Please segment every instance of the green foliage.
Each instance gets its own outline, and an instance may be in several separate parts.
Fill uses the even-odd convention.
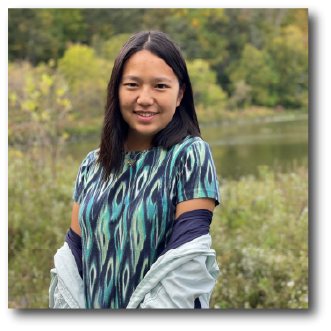
[[[36,145],[43,146],[47,148],[53,149],[54,161],[57,156],[57,148],[69,137],[63,125],[69,121],[68,116],[72,106],[70,98],[68,94],[68,87],[62,75],[58,73],[55,69],[48,65],[41,63],[36,67],[32,67],[29,62],[11,64],[8,69],[9,81],[9,143],[14,144],[22,144],[30,148]]]
[[[69,85],[74,96],[77,96],[81,87],[88,84],[90,89],[94,85],[98,85],[102,84],[106,85],[105,81],[109,74],[109,70],[107,75],[104,74],[105,70],[111,68],[111,64],[96,58],[94,49],[84,45],[76,44],[67,49],[63,57],[58,62],[58,70],[63,73]],[[104,67],[108,64],[108,68]]]
[[[9,60],[28,58],[34,65],[42,61],[47,62],[51,58],[57,59],[63,55],[66,47],[66,41],[70,40],[72,42],[84,40],[86,25],[83,21],[82,9],[64,9],[59,8],[55,9],[49,8],[48,9],[10,8],[8,11],[8,26],[9,34],[8,38],[9,52]]]
[[[231,110],[240,108],[244,108],[247,109],[251,104],[252,96],[251,98],[251,93],[252,87],[246,84],[244,80],[240,80],[240,81],[234,83],[234,91],[231,96],[228,103],[227,104],[227,108]]]
[[[214,65],[223,61],[226,54],[226,48],[228,45],[227,37],[220,33],[221,27],[229,21],[225,14],[223,9],[216,10],[209,8],[198,9],[192,8],[188,9],[173,9],[171,10],[174,16],[174,18],[169,25],[172,29],[170,35],[173,36],[178,34],[176,26],[183,25],[183,20],[186,24],[185,29],[188,29],[191,38],[188,38],[186,30],[181,29],[181,41],[179,44],[184,50],[188,59],[200,58],[208,60],[210,64]]]
[[[107,76],[101,81],[108,82],[111,72],[112,64],[123,43],[134,33],[144,30],[160,30],[170,35],[180,47],[186,60],[206,59],[216,75],[216,82],[229,96],[227,103],[227,109],[235,110],[252,105],[272,107],[281,105],[284,109],[308,107],[308,9],[296,8],[257,9],[253,8],[236,9],[184,8],[146,9],[142,8],[128,9],[106,9],[102,8],[92,9],[48,9],[9,9],[9,60],[28,58],[33,65],[53,59],[57,62],[74,42],[83,42],[96,50],[95,54],[72,52],[72,56],[82,56],[82,60],[68,61],[66,71],[69,80],[77,80],[73,71],[80,70],[79,76],[87,75],[88,79],[96,79],[96,86],[90,83],[80,83],[86,87],[73,87],[83,100],[72,107],[76,110],[81,109],[84,115],[96,112],[101,114],[103,108],[106,88],[99,86],[99,76]],[[209,117],[214,119],[220,116],[211,113]],[[99,71],[101,66],[101,71],[98,75],[95,70]]]
[[[56,166],[59,174],[55,180],[52,175],[51,165],[51,159],[37,151],[32,159],[28,154],[10,148],[8,158],[8,208],[9,212],[8,233],[8,251],[9,307],[16,308],[48,308],[48,289],[50,282],[50,269],[54,268],[53,257],[57,249],[63,245],[65,235],[70,226],[72,203],[71,198],[79,164],[74,164],[70,158],[62,162],[58,162]]]
[[[103,113],[106,97],[107,86],[113,65],[113,63],[104,59],[96,57],[94,49],[85,45],[75,44],[67,49],[63,57],[58,62],[58,71],[62,73],[68,83],[73,100],[73,104],[74,112],[82,113],[85,118],[88,113],[92,113],[92,116]]]
[[[124,44],[125,43],[129,40],[132,35],[124,33],[125,34],[118,34],[113,36],[109,39],[105,41],[101,39],[98,35],[95,35],[93,39],[93,44],[92,44],[94,49],[98,50],[99,57],[103,58],[110,61],[114,63],[117,56],[119,52],[122,48]]]
[[[216,250],[220,271],[220,275],[212,295],[211,308],[308,308],[308,169],[298,168],[294,172],[286,174],[275,172],[262,165],[259,169],[259,177],[249,176],[243,177],[238,181],[222,181],[220,188],[222,198],[220,208],[215,210],[211,227],[211,233],[213,241],[212,247]]]
[[[281,35],[276,36],[266,43],[266,49],[272,58],[274,70],[278,73],[277,85],[273,88],[278,92],[279,98],[279,103],[285,106],[292,106],[297,107],[304,106],[308,106],[308,51],[304,46],[302,33],[299,28],[293,25],[289,25],[284,28]]]
[[[252,99],[253,104],[272,106],[276,104],[278,100],[274,100],[270,95],[268,86],[276,82],[277,76],[267,64],[265,52],[259,50],[250,44],[245,44],[242,55],[238,63],[234,62],[228,68],[230,78],[233,83],[237,83],[241,81],[246,83],[250,88],[249,94]]]
[[[187,61],[187,67],[191,82],[194,95],[194,100],[196,105],[202,105],[205,107],[212,106],[216,106],[220,107],[224,106],[227,95],[222,89],[216,82],[216,73],[212,70],[211,70],[207,61],[199,59],[195,59],[197,60]]]

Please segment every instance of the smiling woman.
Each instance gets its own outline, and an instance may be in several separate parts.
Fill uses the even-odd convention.
[[[172,119],[176,109],[179,106],[185,90],[185,83],[180,87],[179,82],[171,67],[169,67],[165,61],[148,50],[143,50],[136,53],[129,58],[124,65],[123,72],[123,76],[119,88],[120,109],[124,120],[129,126],[127,144],[134,150],[149,148],[152,144],[153,137],[161,130],[165,128]]]
[[[55,254],[55,268],[51,271],[53,276],[50,291],[50,307],[55,308],[209,308],[209,299],[218,275],[218,268],[214,251],[211,247],[209,228],[214,209],[220,201],[218,180],[209,145],[202,140],[194,106],[192,89],[185,62],[177,45],[165,34],[159,31],[137,33],[124,44],[115,61],[109,84],[100,148],[89,153],[80,166],[73,195],[74,203],[70,229],[67,235],[65,245]]]

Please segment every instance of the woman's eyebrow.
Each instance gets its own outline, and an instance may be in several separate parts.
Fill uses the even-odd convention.
[[[158,82],[167,82],[172,83],[172,79],[171,81],[169,78],[162,76],[158,77],[155,77],[153,80],[153,81]],[[124,75],[122,79],[124,80],[128,79],[126,80],[142,81],[141,80],[139,77],[130,75],[126,75],[125,77]]]

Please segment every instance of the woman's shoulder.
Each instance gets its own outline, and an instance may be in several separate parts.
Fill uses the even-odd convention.
[[[82,167],[88,167],[95,163],[96,159],[97,160],[99,148],[97,149],[92,151],[88,153],[84,160],[82,161],[81,166]]]
[[[184,155],[193,150],[200,151],[210,150],[209,149],[209,144],[202,139],[201,137],[197,137],[187,136],[187,137],[178,144],[177,143],[177,148],[176,152],[178,155],[179,159],[183,157],[183,155]]]

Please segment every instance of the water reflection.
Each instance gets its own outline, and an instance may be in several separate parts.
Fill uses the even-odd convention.
[[[308,118],[303,120],[276,122],[264,123],[266,122],[223,126],[210,126],[201,128],[201,133],[203,138],[209,145],[211,149],[215,164],[217,173],[220,178],[229,178],[236,179],[249,174],[257,175],[257,166],[262,165],[279,168],[283,171],[290,171],[296,166],[308,166]],[[77,143],[68,145],[64,151],[66,155],[69,154],[75,159],[80,162],[84,159],[89,152],[97,148],[99,144],[99,140]]]

